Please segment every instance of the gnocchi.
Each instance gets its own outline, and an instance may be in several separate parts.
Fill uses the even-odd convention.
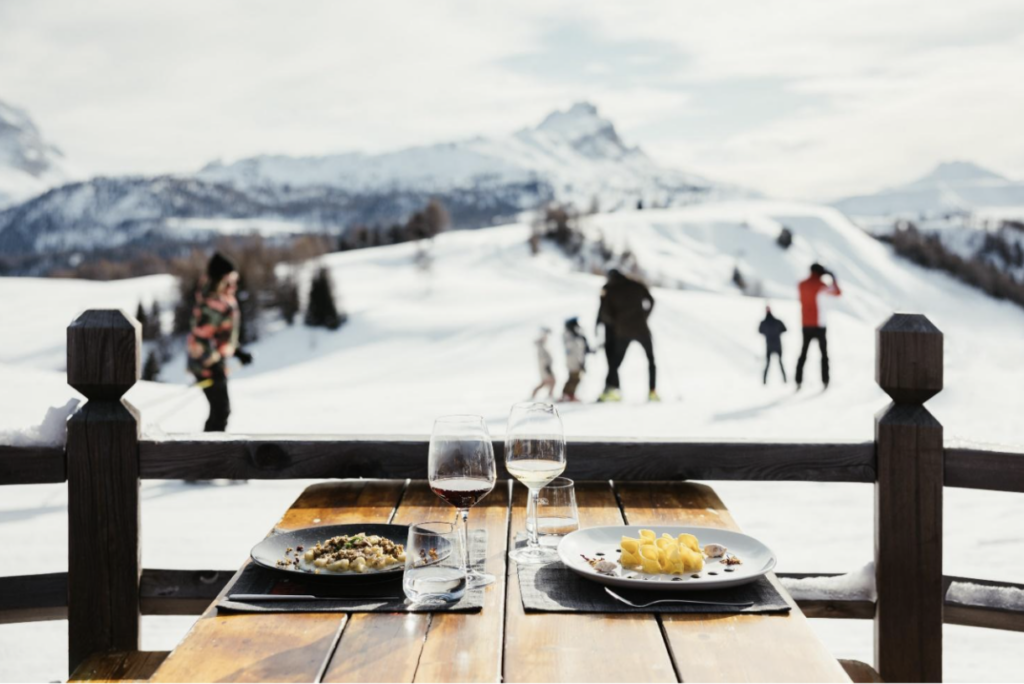
[[[313,547],[304,551],[301,546],[295,550],[295,559],[280,560],[277,565],[294,565],[298,569],[300,557],[315,573],[326,572],[344,573],[348,572],[363,573],[371,571],[382,571],[398,564],[404,564],[406,560],[404,546],[383,537],[360,533],[335,537],[318,543]]]

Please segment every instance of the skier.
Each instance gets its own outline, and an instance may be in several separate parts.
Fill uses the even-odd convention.
[[[602,290],[597,325],[605,325],[605,340],[608,370],[604,391],[598,401],[605,402],[621,401],[618,371],[631,341],[639,341],[645,352],[648,360],[649,382],[649,401],[660,401],[656,388],[656,370],[651,333],[647,321],[653,309],[654,300],[649,291],[644,285],[625,276],[615,268],[608,272],[608,281]]]
[[[205,280],[197,290],[191,321],[191,331],[187,339],[188,369],[202,387],[211,408],[204,429],[207,433],[225,431],[230,413],[230,405],[227,387],[227,359],[233,356],[246,365],[252,362],[252,355],[238,348],[240,316],[236,295],[239,275],[232,260],[218,252],[213,255],[208,264]]]
[[[763,375],[763,383],[767,385],[767,377],[770,366],[772,355],[777,355],[780,369],[784,383],[788,382],[782,358],[782,346],[781,337],[787,330],[786,325],[772,314],[770,307],[766,306],[766,315],[759,327],[759,333],[765,337],[766,345],[766,364]]]
[[[841,292],[835,275],[817,263],[811,265],[809,277],[799,283],[798,289],[802,310],[802,346],[796,369],[796,378],[797,391],[801,388],[803,380],[803,370],[811,340],[817,340],[821,354],[821,372],[823,384],[826,390],[829,384],[829,363],[827,349],[826,329],[824,323],[824,318],[819,311],[818,295],[823,292],[831,296],[840,296]],[[826,285],[822,278],[827,275],[831,278],[831,285]]]
[[[563,337],[566,356],[566,360],[569,376],[564,386],[560,402],[577,402],[575,394],[585,368],[586,355],[592,351],[576,317],[567,320]]]
[[[540,329],[540,336],[534,341],[537,348],[539,369],[541,377],[541,382],[532,392],[532,398],[536,398],[537,393],[543,388],[547,388],[549,399],[553,398],[553,394],[555,386],[555,378],[552,367],[553,359],[547,348],[548,337],[551,330],[545,327]]]

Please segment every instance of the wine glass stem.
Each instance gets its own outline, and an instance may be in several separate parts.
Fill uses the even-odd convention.
[[[529,539],[528,543],[530,548],[539,548],[539,542],[538,530],[539,522],[539,489],[531,488],[530,492],[532,504],[532,525],[529,531]]]
[[[469,508],[460,508],[459,512],[463,525],[463,549],[464,561],[467,573],[471,574],[473,573],[473,569],[470,563],[469,548],[469,531],[468,520]]]

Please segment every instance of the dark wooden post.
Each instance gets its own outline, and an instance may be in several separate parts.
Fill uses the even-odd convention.
[[[140,577],[138,412],[121,398],[139,379],[141,350],[141,325],[133,318],[118,310],[87,310],[67,328],[67,383],[86,396],[89,401],[69,419],[67,441],[69,539],[68,576],[69,665],[71,672],[92,653],[110,650],[130,651],[139,649],[139,585]]]
[[[943,578],[942,571],[943,427],[922,404],[943,388],[943,337],[941,332],[923,315],[895,314],[876,330],[876,381],[894,401],[875,417],[877,476],[875,492],[875,545],[877,600],[875,623],[875,663],[884,681],[915,682],[941,682],[942,676]]]

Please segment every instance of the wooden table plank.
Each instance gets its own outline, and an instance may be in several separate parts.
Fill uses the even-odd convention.
[[[509,505],[510,481],[500,481],[497,487],[486,499],[471,510],[470,523],[472,528],[484,528],[488,531],[485,571],[496,576],[496,582],[485,589],[484,606],[480,614],[441,613],[433,615],[416,674],[415,682],[500,682],[501,674],[505,619],[507,557],[510,516]]]
[[[155,674],[152,681],[183,682],[240,681],[310,682],[316,680],[334,649],[347,620],[347,615],[336,613],[281,614],[233,614],[219,615],[212,605]],[[282,530],[319,525],[388,521],[400,500],[404,487],[404,481],[349,481],[315,485],[304,491],[274,529]],[[237,576],[224,589],[229,591]]]
[[[485,606],[480,614],[437,614],[357,614],[352,616],[324,677],[324,682],[381,681],[409,682],[414,681],[499,681],[500,672],[503,617],[505,557],[508,529],[508,482],[503,480],[481,504],[471,510],[470,523],[473,530],[484,526],[488,531],[487,569],[500,579],[485,590]],[[430,520],[455,521],[455,510],[432,493],[426,481],[415,481],[409,486],[394,518],[396,524],[408,524]]]
[[[429,625],[429,614],[389,613],[358,613],[352,615],[323,678],[324,682],[412,682]],[[453,509],[435,496],[423,481],[410,483],[395,514],[394,523],[401,524],[431,520],[453,519]]]
[[[825,648],[787,592],[772,574],[769,578],[794,609],[787,615],[741,615],[737,616],[664,614],[660,617],[681,681],[850,682],[849,678],[835,657]],[[724,505],[710,486],[692,483],[616,483],[616,489],[629,525],[636,526],[663,524],[696,525],[740,530]]]
[[[564,613],[524,613],[515,565],[513,561],[509,567],[504,670],[505,682],[676,682],[676,676],[656,616],[644,614],[626,614],[604,615]],[[623,522],[614,494],[607,483],[577,483],[576,490],[581,526],[617,525]],[[512,532],[525,529],[526,489],[517,483],[514,488],[512,515]]]

